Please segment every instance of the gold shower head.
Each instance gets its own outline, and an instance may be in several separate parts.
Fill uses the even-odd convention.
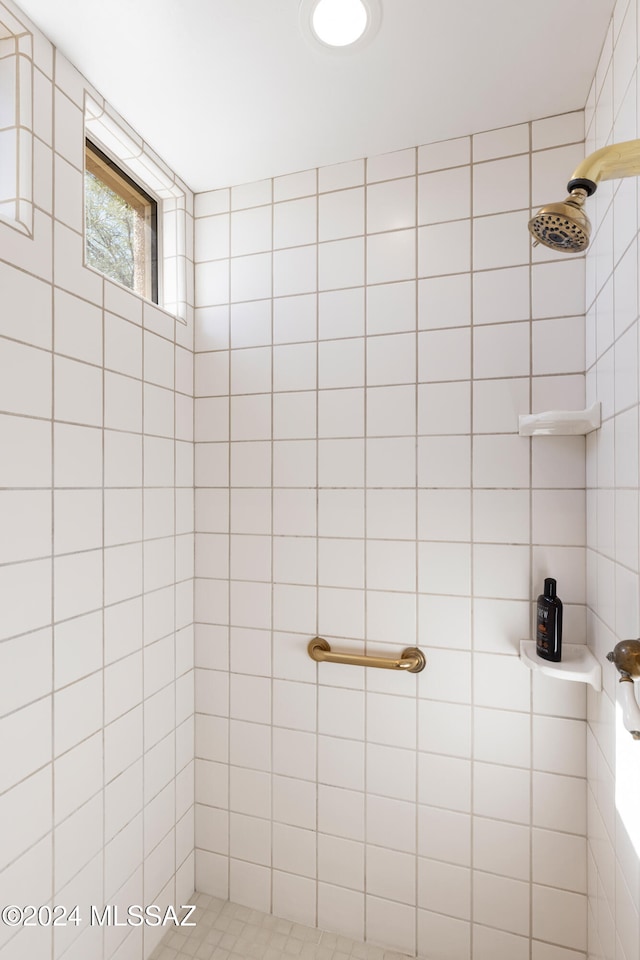
[[[575,188],[563,202],[553,203],[543,206],[529,222],[529,230],[534,238],[534,246],[539,243],[558,251],[570,253],[582,252],[588,246],[591,230],[591,222],[582,208],[588,195],[587,191],[581,188]]]
[[[578,253],[586,249],[589,243],[591,224],[582,208],[586,199],[596,191],[598,183],[603,180],[640,176],[640,140],[633,140],[604,147],[585,158],[576,169],[568,185],[569,196],[562,203],[552,203],[542,207],[529,222],[529,230],[535,240],[534,245],[541,243],[554,250],[567,253]]]

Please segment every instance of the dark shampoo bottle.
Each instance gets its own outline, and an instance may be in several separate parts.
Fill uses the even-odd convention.
[[[544,582],[544,592],[538,597],[537,608],[536,651],[538,656],[549,661],[557,662],[561,660],[562,630],[562,603],[556,594],[556,580],[552,578],[546,578]]]

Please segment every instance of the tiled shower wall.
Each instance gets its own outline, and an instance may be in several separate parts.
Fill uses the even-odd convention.
[[[530,208],[554,198],[583,154],[584,116],[579,112],[196,196],[196,873],[198,890],[308,924],[438,960],[577,960],[586,952],[586,828],[585,687],[531,674],[518,659],[519,640],[531,635],[533,602],[546,576],[555,576],[565,607],[565,640],[586,642],[584,438],[520,438],[518,413],[584,406],[584,260],[531,249],[526,226]],[[305,646],[319,632],[337,649],[391,655],[417,643],[427,655],[427,668],[418,676],[311,662]]]
[[[83,222],[84,80],[47,40],[27,24],[33,33],[34,231],[32,238],[0,221],[0,706],[1,903],[80,905],[82,924],[20,930],[0,924],[1,960],[45,958],[143,960],[158,938],[158,928],[125,927],[89,927],[88,904],[184,903],[193,890],[193,493],[192,307],[185,324],[83,266]]]
[[[589,955],[592,960],[635,960],[640,954],[640,746],[622,726],[616,705],[618,672],[604,658],[617,641],[640,635],[638,517],[638,204],[637,178],[602,183],[589,205],[595,236],[587,257],[586,286],[587,323],[586,360],[588,399],[602,401],[603,427],[587,438],[587,565],[588,643],[602,663],[604,693],[590,694],[588,715],[589,923]],[[621,0],[616,5],[586,107],[587,153],[606,145],[638,137],[638,13],[636,0]]]

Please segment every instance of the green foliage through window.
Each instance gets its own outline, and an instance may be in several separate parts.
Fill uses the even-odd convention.
[[[144,190],[100,150],[87,140],[85,156],[85,256],[87,265],[157,303],[157,265],[156,238],[157,204]]]

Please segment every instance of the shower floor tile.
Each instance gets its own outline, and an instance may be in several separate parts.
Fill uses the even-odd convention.
[[[243,960],[351,960],[407,960],[405,955],[285,920],[236,904],[202,894],[195,894],[190,902],[198,906],[189,920],[197,926],[171,929],[151,955],[150,960]]]

